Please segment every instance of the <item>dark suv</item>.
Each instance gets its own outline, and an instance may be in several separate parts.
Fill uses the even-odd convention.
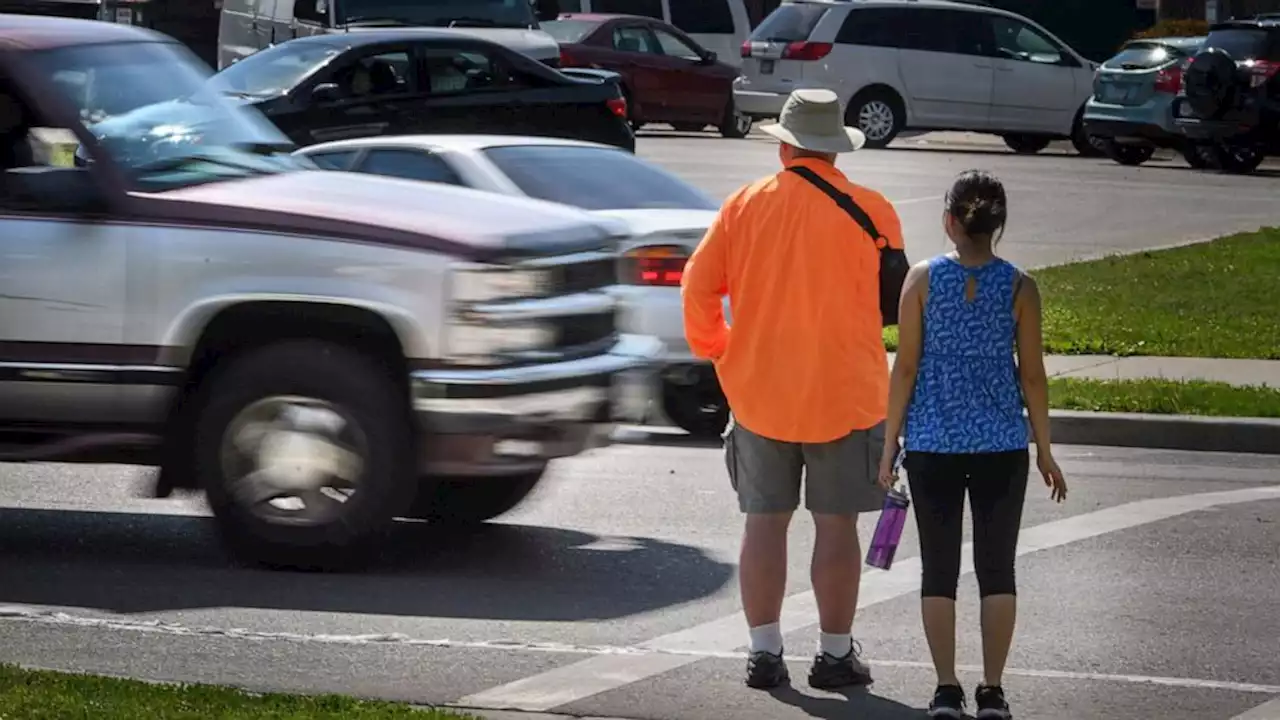
[[[1251,173],[1267,155],[1280,155],[1280,19],[1252,18],[1218,23],[1212,27],[1202,47],[1185,70],[1181,90],[1172,108],[1176,122],[1192,142],[1202,145],[1218,167],[1230,173]]]

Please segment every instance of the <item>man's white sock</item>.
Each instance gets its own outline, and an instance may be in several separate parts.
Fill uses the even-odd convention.
[[[851,634],[835,634],[820,632],[819,647],[821,651],[836,658],[842,658],[848,655],[852,648],[852,639]]]
[[[783,638],[779,622],[770,624],[749,628],[750,638],[750,648],[753,653],[763,651],[779,656],[783,650]]]

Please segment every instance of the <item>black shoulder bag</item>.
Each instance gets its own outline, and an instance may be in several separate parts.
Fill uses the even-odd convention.
[[[787,168],[806,180],[830,198],[848,214],[873,240],[878,250],[880,259],[879,278],[880,310],[884,327],[894,326],[898,324],[901,294],[910,265],[904,249],[890,247],[887,240],[878,230],[871,219],[850,196],[841,192],[808,168],[794,166]]]

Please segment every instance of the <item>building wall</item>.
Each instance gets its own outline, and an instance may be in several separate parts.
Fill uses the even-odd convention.
[[[1280,12],[1280,0],[1218,0],[1218,19],[1225,19],[1231,17],[1247,17],[1254,14],[1266,12]],[[1205,19],[1205,0],[1161,0],[1161,17],[1168,19]]]

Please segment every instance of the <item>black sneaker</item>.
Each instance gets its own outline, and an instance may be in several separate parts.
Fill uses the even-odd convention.
[[[928,710],[928,717],[933,718],[944,718],[954,720],[963,720],[965,716],[965,708],[966,700],[963,688],[957,685],[940,685],[935,689],[935,694]]]
[[[977,707],[976,720],[1010,720],[1012,716],[1001,687],[980,685],[975,689],[975,703]]]
[[[781,653],[776,655],[765,651],[757,651],[750,654],[747,661],[746,686],[757,689],[771,689],[790,682],[789,672]]]
[[[815,657],[809,676],[809,685],[816,689],[834,689],[857,685],[870,685],[873,681],[869,667],[860,659],[857,645],[852,645],[849,652],[844,657],[837,657],[825,652],[819,652]]]

